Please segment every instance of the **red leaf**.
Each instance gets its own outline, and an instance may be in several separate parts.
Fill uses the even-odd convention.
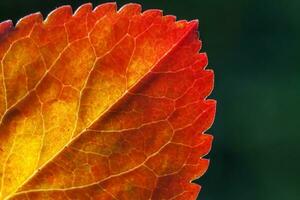
[[[105,3],[93,9],[91,4],[82,5],[73,15],[70,6],[63,6],[53,11],[44,22],[40,13],[33,14],[21,19],[15,28],[9,20],[0,24],[0,56],[1,60],[0,87],[0,181],[0,199],[184,199],[196,199],[200,187],[190,182],[203,174],[208,166],[208,160],[203,158],[211,149],[212,136],[203,133],[212,125],[215,113],[215,101],[206,99],[213,87],[213,72],[205,69],[207,62],[206,54],[200,53],[201,43],[198,38],[198,21],[175,21],[175,16],[163,16],[160,10],[150,10],[142,12],[139,4],[127,4],[117,11],[115,3]]]

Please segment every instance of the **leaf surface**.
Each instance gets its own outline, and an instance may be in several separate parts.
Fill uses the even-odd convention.
[[[213,87],[213,72],[205,69],[207,62],[206,53],[199,53],[201,42],[198,38],[198,21],[176,21],[175,16],[163,16],[161,10],[149,10],[142,12],[139,4],[127,4],[117,11],[115,3],[105,3],[93,9],[91,4],[84,4],[73,14],[71,7],[64,6],[54,10],[44,21],[40,13],[32,14],[21,19],[14,28],[12,21],[0,22],[0,123],[0,199],[195,199],[201,187],[190,182],[202,175],[207,170],[209,160],[203,158],[211,148],[212,136],[204,133],[213,123],[216,105],[215,101],[206,99]]]

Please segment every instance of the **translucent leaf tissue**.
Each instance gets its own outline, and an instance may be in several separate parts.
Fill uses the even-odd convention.
[[[40,13],[32,14],[23,18],[14,26],[10,20],[0,23],[0,163],[0,199],[14,200],[19,199],[121,199],[143,200],[150,199],[160,200],[164,199],[185,200],[197,198],[201,186],[191,182],[204,174],[208,167],[209,161],[203,157],[211,150],[212,136],[204,133],[213,123],[216,107],[216,101],[206,99],[213,89],[214,71],[204,69],[208,61],[205,53],[199,53],[201,45],[198,34],[198,21],[176,21],[175,16],[163,16],[161,11],[154,9],[141,12],[141,6],[137,4],[128,4],[117,10],[115,3],[105,3],[94,8],[89,4],[84,4],[73,13],[70,6],[64,6],[56,9],[44,20]]]

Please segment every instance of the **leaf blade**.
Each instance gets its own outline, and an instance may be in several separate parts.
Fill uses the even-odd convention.
[[[129,4],[125,6],[117,12],[112,11],[115,4],[107,4],[98,8],[92,12],[90,5],[84,5],[72,16],[71,16],[69,7],[62,7],[51,13],[45,22],[46,26],[48,25],[57,31],[55,25],[63,22],[67,40],[69,44],[67,48],[59,48],[64,50],[59,56],[53,64],[45,70],[45,75],[41,80],[34,91],[13,109],[15,113],[5,116],[3,124],[1,128],[1,132],[11,132],[11,139],[3,138],[6,143],[7,147],[2,143],[6,152],[14,152],[7,155],[2,154],[0,158],[7,158],[2,167],[3,170],[1,191],[3,196],[10,194],[17,198],[22,198],[22,195],[34,195],[47,195],[46,191],[50,192],[67,188],[74,189],[74,185],[82,189],[83,185],[89,183],[88,186],[94,187],[94,182],[93,177],[88,176],[86,182],[77,180],[62,180],[66,178],[65,176],[59,178],[60,174],[64,174],[61,170],[67,166],[62,167],[57,163],[61,163],[61,155],[75,156],[70,153],[79,149],[73,146],[78,140],[82,140],[83,135],[92,130],[85,131],[91,124],[91,129],[100,133],[110,131],[108,126],[113,126],[115,130],[124,126],[125,122],[132,126],[125,128],[125,130],[145,125],[154,121],[158,116],[162,117],[163,113],[166,112],[175,119],[178,114],[172,114],[171,105],[173,105],[175,113],[181,107],[176,108],[174,99],[178,100],[178,105],[183,104],[191,98],[184,95],[178,96],[186,91],[195,88],[193,87],[187,88],[188,83],[177,90],[172,89],[176,81],[180,80],[179,75],[184,74],[187,76],[187,80],[192,80],[199,75],[203,80],[203,77],[210,77],[206,83],[207,84],[203,89],[203,94],[194,94],[196,91],[190,93],[203,99],[211,92],[212,86],[213,74],[196,74],[202,71],[207,62],[207,58],[202,54],[197,54],[200,47],[197,34],[197,22],[175,22],[173,17],[168,16],[162,17],[158,11],[148,12],[144,15],[140,13],[140,6],[135,4]],[[123,198],[129,197],[129,195],[142,195],[139,197],[148,198],[151,192],[137,190],[135,194],[131,192],[127,193],[123,191],[130,189],[136,190],[132,185],[127,185],[116,194],[110,183],[119,178],[113,174],[123,173],[122,170],[129,170],[125,175],[130,177],[130,173],[132,169],[138,170],[142,173],[150,174],[149,169],[155,170],[148,166],[142,166],[150,160],[152,154],[146,156],[139,152],[128,158],[128,160],[133,158],[138,159],[130,162],[128,167],[124,159],[126,156],[113,155],[110,162],[115,163],[106,169],[112,166],[119,166],[113,172],[101,181],[101,177],[105,174],[105,168],[98,169],[93,172],[100,184],[96,184],[98,188],[105,188],[101,190],[106,195],[112,195],[112,197]],[[122,114],[114,120],[106,121],[109,115],[111,119],[115,117],[112,113],[117,113],[123,110],[130,113],[130,109],[139,109],[146,110],[147,107],[153,108],[148,110],[150,122],[145,122],[141,125],[135,124],[141,119],[145,120],[143,116],[138,114],[133,114],[122,116]],[[18,157],[24,150],[26,155],[34,155],[29,163],[38,163],[28,167],[27,174],[13,174],[17,171],[23,169],[20,164],[21,156]],[[202,131],[206,130],[211,125],[214,114],[215,102],[211,102],[206,105],[199,101],[193,104],[202,103],[199,107],[199,112],[204,108],[209,107],[210,109],[202,111],[208,115],[206,127]],[[186,59],[185,64],[190,64],[187,70],[182,66],[172,63],[183,52],[185,56],[192,51],[195,58],[191,59]],[[55,180],[50,188],[49,183],[51,176],[46,178],[40,177],[41,174],[49,174],[49,171],[56,171]],[[97,93],[103,91],[101,97],[110,96],[110,101],[102,100],[99,107],[99,102],[92,97]],[[94,14],[102,9],[108,12],[105,16],[101,10],[102,17],[95,23]],[[83,24],[81,31],[86,27],[85,31],[80,32],[72,30],[74,24]],[[98,163],[96,168],[105,165],[109,161],[103,158],[98,159]],[[147,82],[155,83],[155,79],[161,79],[158,84],[149,90]],[[139,22],[134,26],[133,21],[147,23],[152,20],[153,26],[141,26]],[[169,162],[173,160],[167,156],[175,153],[166,153],[165,157],[166,166],[171,166]],[[133,101],[136,108],[121,107],[126,103]],[[17,130],[10,131],[11,127],[16,127],[15,121],[23,123],[17,127],[23,131]],[[36,130],[37,139],[32,141],[32,130]],[[112,144],[114,151],[118,151],[118,145],[123,146],[123,144]],[[159,90],[165,80],[167,83],[163,91]],[[99,84],[99,80],[104,86],[106,82],[111,85],[107,88]],[[122,52],[122,49],[131,49],[132,53]],[[99,24],[98,32],[91,25],[93,20],[96,28]],[[171,121],[161,126],[172,127]],[[140,105],[145,99],[149,98],[146,105]],[[208,164],[202,164],[201,170],[206,169]],[[108,93],[112,91],[120,90],[120,86],[124,88],[119,92],[112,92],[113,94]],[[176,74],[171,82],[169,74]],[[96,89],[96,93],[88,91],[89,88]],[[182,145],[178,143],[179,146],[169,151],[173,152]],[[14,135],[15,132],[22,132],[21,136]],[[70,143],[70,150],[63,147]],[[185,44],[188,51],[186,52],[182,50]],[[16,177],[23,177],[23,180],[17,181]],[[76,76],[82,76],[87,78],[76,79]],[[160,98],[164,99],[157,102],[152,100]],[[89,105],[90,110],[86,107],[81,109],[83,105]],[[126,167],[124,168],[117,164],[121,162]],[[11,165],[19,167],[12,169],[8,168]],[[112,87],[117,79],[118,76],[120,80],[115,83],[116,87]],[[139,99],[141,96],[143,100],[135,101],[130,99]],[[163,112],[158,112],[155,106],[160,108]],[[169,97],[165,99],[160,95],[164,94]],[[178,165],[183,165],[185,161],[181,160]],[[38,25],[32,26],[32,33]],[[87,173],[79,167],[80,173]],[[28,148],[26,144],[35,144]],[[133,163],[139,167],[134,167],[130,165]],[[107,32],[102,27],[108,27]],[[53,124],[58,124],[58,127],[53,127]],[[3,185],[9,189],[3,190]],[[124,123],[122,124],[115,123],[119,121]],[[65,20],[60,20],[62,15]],[[13,153],[18,156],[13,158]],[[10,170],[10,175],[5,175]],[[130,30],[123,33],[122,30]],[[170,67],[165,67],[171,64],[174,64]],[[93,140],[93,137],[89,137],[89,140]],[[61,99],[57,100],[59,94]],[[9,180],[16,179],[10,183]],[[27,24],[22,20],[22,24]],[[131,36],[126,32],[131,32]],[[25,64],[20,64],[23,68]],[[198,76],[197,81],[201,81]],[[26,107],[31,104],[31,108]],[[104,138],[99,138],[100,142]],[[153,195],[158,195],[155,191]],[[174,98],[177,94],[178,99]],[[162,198],[158,197],[153,196],[153,198]],[[173,101],[167,101],[173,98]],[[160,102],[164,105],[162,108]],[[75,192],[76,196],[80,194]],[[23,142],[28,139],[27,143]],[[132,41],[134,37],[136,41]],[[117,58],[117,62],[113,59]],[[188,63],[193,61],[196,63]],[[81,66],[80,70],[77,66]],[[93,113],[96,109],[97,113]],[[42,133],[38,130],[42,129]],[[63,137],[60,133],[64,133]],[[65,162],[69,162],[68,158]],[[202,159],[201,162],[206,163]],[[17,194],[13,194],[16,190]],[[156,94],[155,91],[160,91]],[[41,187],[44,192],[41,192]],[[47,56],[40,56],[44,58]]]

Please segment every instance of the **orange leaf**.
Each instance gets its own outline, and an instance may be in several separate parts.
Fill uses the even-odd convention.
[[[44,22],[40,13],[32,14],[21,19],[14,28],[10,20],[0,24],[0,56],[1,60],[0,83],[0,199],[195,199],[201,187],[190,182],[202,175],[208,167],[208,160],[201,158],[209,152],[213,136],[202,133],[211,126],[215,113],[215,101],[206,99],[213,87],[213,71],[203,69],[207,64],[206,54],[198,52],[201,46],[198,36],[198,21],[176,21],[174,16],[163,16],[160,10],[149,10],[142,12],[139,4],[127,4],[117,11],[115,3],[107,3],[99,6],[93,10],[91,4],[82,5],[73,15],[70,6],[64,6],[54,10]]]

